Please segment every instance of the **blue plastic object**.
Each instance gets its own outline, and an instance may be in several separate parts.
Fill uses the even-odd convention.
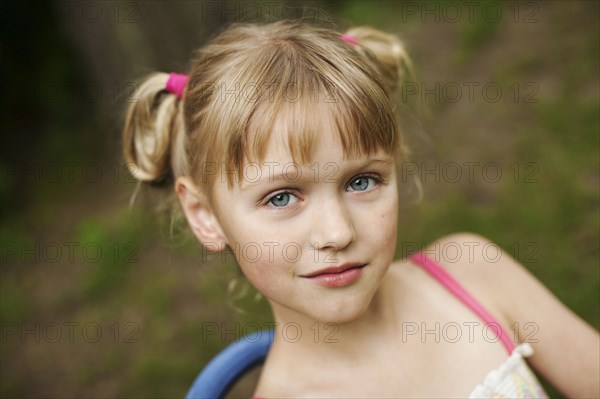
[[[233,384],[249,370],[255,366],[263,363],[267,355],[273,341],[273,330],[262,330],[247,335],[232,343],[214,357],[200,373],[195,380],[187,394],[185,399],[220,399],[224,397]]]

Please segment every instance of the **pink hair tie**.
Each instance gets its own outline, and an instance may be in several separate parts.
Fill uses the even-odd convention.
[[[174,73],[170,73],[165,88],[169,92],[174,94],[180,99],[182,98],[185,86],[188,80],[188,76],[183,74]]]
[[[358,45],[359,43],[357,38],[356,37],[356,36],[349,34],[342,34],[341,36],[340,34],[340,39],[345,42],[351,44]]]

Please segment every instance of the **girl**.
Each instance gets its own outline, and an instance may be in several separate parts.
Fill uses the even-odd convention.
[[[434,246],[395,262],[398,198],[397,166],[406,159],[406,150],[398,130],[396,94],[408,61],[401,44],[396,37],[365,27],[352,29],[344,34],[326,28],[284,21],[268,24],[238,24],[228,28],[195,54],[188,75],[156,73],[142,84],[127,116],[124,135],[125,154],[134,176],[143,181],[173,184],[192,232],[210,251],[232,250],[245,277],[268,299],[276,323],[274,340],[254,395],[264,397],[547,397],[529,366],[569,397],[599,397],[599,334],[562,304],[526,270],[504,253],[495,264],[486,260],[480,248],[493,244],[473,234],[458,234],[440,239]],[[473,249],[456,262],[445,262],[438,252],[447,243]],[[285,333],[290,325],[299,333],[291,340]]]

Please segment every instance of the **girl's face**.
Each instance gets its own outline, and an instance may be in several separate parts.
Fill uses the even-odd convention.
[[[366,310],[391,263],[395,251],[398,201],[395,165],[392,157],[381,152],[370,157],[364,156],[353,159],[344,159],[343,150],[327,112],[322,112],[321,118],[323,129],[316,140],[311,162],[303,165],[294,164],[287,148],[285,127],[280,124],[281,130],[273,132],[263,164],[246,163],[243,181],[229,190],[224,177],[216,180],[213,193],[214,213],[227,243],[233,251],[242,271],[251,283],[270,301],[277,321],[299,321],[306,317],[323,322],[343,323],[357,318]],[[343,265],[354,266],[356,270],[313,278],[306,276],[324,269]]]

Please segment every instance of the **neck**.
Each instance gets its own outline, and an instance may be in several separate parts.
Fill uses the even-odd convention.
[[[282,307],[276,303],[270,302],[276,324],[275,329],[274,340],[265,363],[257,388],[256,395],[264,397],[300,394],[308,391],[321,390],[325,392],[332,392],[331,381],[339,381],[340,374],[355,369],[365,359],[370,359],[378,364],[382,364],[390,359],[390,354],[397,353],[398,348],[389,347],[396,344],[400,333],[397,301],[393,295],[397,288],[393,283],[387,283],[385,278],[363,313],[350,321],[342,323],[330,323],[309,318],[304,315]],[[315,374],[315,365],[320,367],[319,372]]]

